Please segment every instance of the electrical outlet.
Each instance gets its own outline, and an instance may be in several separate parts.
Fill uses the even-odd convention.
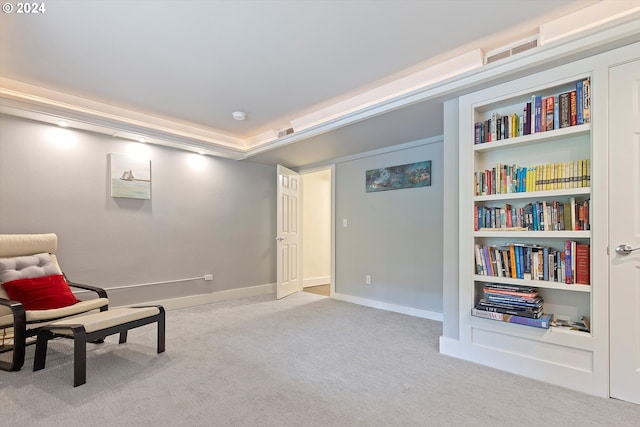
[[[214,276],[212,275],[214,274],[205,274],[204,276],[204,280],[207,281],[212,281]]]
[[[370,275],[366,275],[365,278],[365,284],[370,285],[371,283],[371,277]]]

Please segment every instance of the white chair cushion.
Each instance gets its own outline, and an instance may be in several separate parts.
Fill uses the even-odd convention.
[[[28,255],[9,258],[0,258],[0,284],[11,281],[21,279],[35,278],[62,274],[56,262],[54,263],[49,253],[40,253],[33,255]],[[0,286],[0,298],[4,298],[9,299],[4,289]]]
[[[40,327],[54,319],[58,319],[64,317],[78,315],[100,308],[108,304],[108,299],[104,298],[97,298],[89,300],[82,301],[70,306],[56,309],[44,310],[32,310],[26,311],[27,329],[31,329],[36,327]],[[0,315],[0,328],[4,325],[12,325],[14,320],[12,314]]]

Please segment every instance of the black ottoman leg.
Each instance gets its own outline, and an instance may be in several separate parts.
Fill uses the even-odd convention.
[[[157,334],[157,353],[161,353],[165,351],[165,312],[163,307],[157,307],[160,309],[160,313],[158,314],[157,329],[158,327]]]
[[[36,347],[34,359],[33,371],[44,369],[45,365],[47,349],[48,345],[48,340],[52,338],[53,334],[47,330],[40,330],[37,335]]]
[[[74,387],[82,385],[86,383],[86,334],[84,326],[73,327],[74,335]]]

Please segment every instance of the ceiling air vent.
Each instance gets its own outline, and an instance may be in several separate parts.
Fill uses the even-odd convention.
[[[283,129],[278,132],[278,138],[280,138],[288,135],[293,133],[294,132],[293,128],[286,128],[288,129]]]
[[[486,53],[485,58],[485,65],[511,56],[531,49],[537,47],[538,43],[537,37],[521,40],[508,46],[503,47]]]

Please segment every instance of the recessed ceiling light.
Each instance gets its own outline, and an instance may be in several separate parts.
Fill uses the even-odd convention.
[[[59,125],[57,126],[64,127],[68,127],[68,122],[67,122],[64,120],[59,120],[57,124]]]
[[[246,113],[244,112],[238,111],[232,113],[232,117],[236,120],[240,121],[245,120],[246,117]]]

